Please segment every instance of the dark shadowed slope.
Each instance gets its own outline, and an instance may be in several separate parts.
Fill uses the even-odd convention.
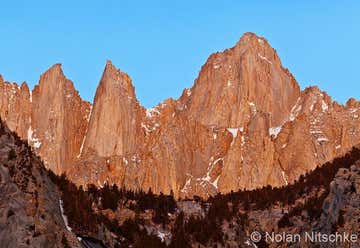
[[[0,119],[0,247],[81,247],[76,238],[73,234],[65,229],[64,221],[61,215],[59,204],[60,195],[56,187],[48,177],[46,172],[39,157],[35,156],[26,142],[21,141],[16,134],[10,131]]]

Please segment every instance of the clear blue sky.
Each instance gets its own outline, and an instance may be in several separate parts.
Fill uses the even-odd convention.
[[[0,72],[6,80],[19,82],[27,81],[31,88],[38,82],[39,75],[53,64],[60,62],[67,77],[72,80],[84,99],[92,101],[98,83],[107,59],[112,60],[115,65],[130,75],[133,80],[139,100],[146,107],[152,106],[169,97],[179,97],[184,87],[191,87],[201,67],[211,53],[233,46],[244,32],[250,31],[267,38],[272,46],[278,51],[283,63],[295,76],[302,88],[315,84],[330,94],[336,100],[343,103],[350,97],[360,98],[360,45],[360,1],[305,1],[232,1],[228,0],[218,1],[186,1],[74,1],[63,0],[61,1],[5,1],[1,2],[0,25]]]

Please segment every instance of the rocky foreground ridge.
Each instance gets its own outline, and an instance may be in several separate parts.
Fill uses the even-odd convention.
[[[10,128],[28,141],[32,148],[44,161],[46,166],[58,174],[65,172],[70,179],[78,184],[93,183],[99,187],[108,182],[131,189],[151,189],[156,193],[173,191],[176,197],[199,195],[205,196],[242,189],[252,189],[268,185],[281,186],[295,181],[302,174],[345,153],[358,143],[360,135],[359,103],[351,98],[344,106],[337,103],[316,87],[309,87],[302,91],[291,73],[283,67],[276,52],[265,39],[247,32],[232,48],[211,55],[202,68],[192,88],[185,90],[179,100],[168,99],[153,108],[146,109],[138,102],[130,77],[125,73],[117,69],[108,61],[99,84],[93,104],[82,100],[70,80],[65,77],[58,63],[42,75],[38,84],[31,92],[25,82],[20,86],[15,83],[5,82],[0,76],[0,115]]]
[[[26,142],[22,141],[0,121],[0,243],[2,247],[82,247],[74,234],[66,230],[62,211],[61,194],[57,187],[49,178],[40,158],[34,155]]]

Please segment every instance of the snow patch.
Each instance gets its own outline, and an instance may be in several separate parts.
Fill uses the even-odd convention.
[[[166,234],[160,231],[159,230],[157,236],[160,238],[161,242],[164,242]]]
[[[84,147],[85,141],[87,137],[87,135],[86,135],[88,131],[89,122],[92,114],[93,106],[94,105],[90,105],[90,107],[88,115],[86,117],[87,123],[88,121],[86,129],[85,134],[82,141],[79,152],[77,156],[77,158],[80,158],[81,155]]]
[[[213,163],[213,165],[217,164],[219,161],[223,161],[223,158],[220,158],[216,159]],[[212,169],[212,168],[211,167],[211,169]]]
[[[191,89],[186,89],[186,92],[187,96],[191,96],[192,92]]]
[[[231,133],[233,137],[234,140],[237,136],[238,130],[238,129],[239,128],[227,128],[227,131]]]
[[[157,235],[161,241],[162,242],[164,242],[166,237],[170,237],[169,236],[171,237],[171,233],[167,232],[165,232],[158,230],[157,233]]]
[[[124,156],[122,159],[126,166],[127,164],[128,166],[128,161]]]
[[[319,142],[325,142],[330,141],[325,137],[320,137],[316,140]]]
[[[315,103],[316,103],[316,100],[314,100],[311,104],[309,108],[311,112],[313,111]]]
[[[241,146],[242,148],[245,144],[245,137],[243,136],[241,136]]]
[[[256,112],[257,111],[256,106],[254,102],[248,102],[248,104],[250,107],[252,111],[252,112]]]
[[[288,185],[288,182],[286,178],[285,171],[282,171],[282,177],[286,185]]]
[[[156,108],[150,108],[146,109],[146,116],[149,118],[151,118],[156,115],[160,115],[160,113],[158,109]]]
[[[93,105],[90,105],[89,112],[89,113],[86,118],[87,122],[91,121],[90,120],[91,115],[92,113]]]
[[[310,130],[310,134],[321,134],[324,133],[320,130]]]
[[[186,181],[184,186],[180,191],[184,193],[186,193],[188,189],[190,186],[191,182],[191,178],[188,178],[190,179],[186,179],[188,180]]]
[[[267,57],[263,56],[259,53],[258,54],[257,53],[258,57],[267,62],[270,64],[272,64],[272,63]]]
[[[299,105],[300,99],[300,97],[299,97],[296,102],[294,106],[292,108],[290,112],[289,120],[292,121],[294,121],[297,116],[301,110],[303,108],[301,107],[303,106]]]
[[[154,123],[154,124],[151,128],[150,126],[145,124],[142,122],[141,125],[141,127],[145,129],[146,133],[150,133],[154,131],[159,127],[160,127],[160,124],[158,123]]]
[[[28,141],[31,145],[33,147],[36,149],[40,148],[41,144],[42,144],[39,140],[39,139],[34,137],[34,133],[32,129],[31,125],[30,125],[27,131],[27,137]]]
[[[86,135],[85,135],[82,142],[79,152],[79,155],[78,153],[77,158],[80,158],[81,155],[83,150],[85,141],[86,139]]]
[[[218,185],[217,185],[220,175],[212,182],[211,183],[211,178],[210,174],[215,164],[216,164],[220,161],[224,161],[223,160],[222,156],[214,161],[212,160],[215,158],[211,157],[210,160],[209,166],[207,171],[206,176],[204,176],[200,178],[196,178],[196,181],[200,181],[200,185],[204,187],[206,182],[212,185],[217,189],[218,187]]]
[[[213,183],[212,183],[215,188],[218,189],[218,181],[220,177],[220,174],[214,181]]]
[[[269,128],[269,134],[270,136],[274,135],[275,139],[280,132],[282,128],[282,126],[277,126],[279,127],[273,127]]]
[[[233,145],[237,136],[238,132],[238,128],[227,128],[227,131],[231,133],[233,137],[233,139],[231,143],[231,145]]]
[[[335,149],[340,149],[341,147],[341,145],[337,145],[336,144]]]
[[[149,127],[148,129],[148,126],[143,123],[141,123],[141,127],[144,128],[147,133],[151,132],[152,131]]]
[[[323,113],[324,111],[325,113],[328,109],[328,106],[326,102],[323,100],[322,101],[322,105],[321,105]]]
[[[131,157],[131,161],[136,164],[138,164],[142,161],[141,160],[138,156],[139,155],[135,154]]]
[[[71,227],[68,224],[68,220],[66,215],[64,214],[63,203],[62,199],[59,199],[59,205],[61,213],[62,218],[64,222],[66,229],[71,232],[72,231]]]

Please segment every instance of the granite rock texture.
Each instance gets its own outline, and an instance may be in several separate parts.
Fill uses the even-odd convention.
[[[58,174],[65,172],[75,183],[86,185],[91,182],[101,187],[106,181],[130,188],[147,190],[150,186],[155,193],[173,191],[176,197],[199,195],[204,196],[241,189],[252,189],[268,185],[279,186],[293,182],[302,174],[343,154],[357,144],[360,136],[359,102],[351,98],[344,106],[336,103],[327,94],[316,87],[309,87],[302,91],[291,73],[282,66],[280,59],[267,40],[252,33],[246,33],[232,48],[211,55],[202,68],[192,88],[186,89],[178,100],[168,99],[153,108],[146,109],[138,102],[130,77],[108,61],[99,84],[93,104],[82,100],[70,80],[66,79],[59,64],[53,66],[41,76],[39,83],[31,92],[25,83],[20,86],[0,79],[0,114],[10,128],[31,144],[34,151],[42,157],[46,166]]]

